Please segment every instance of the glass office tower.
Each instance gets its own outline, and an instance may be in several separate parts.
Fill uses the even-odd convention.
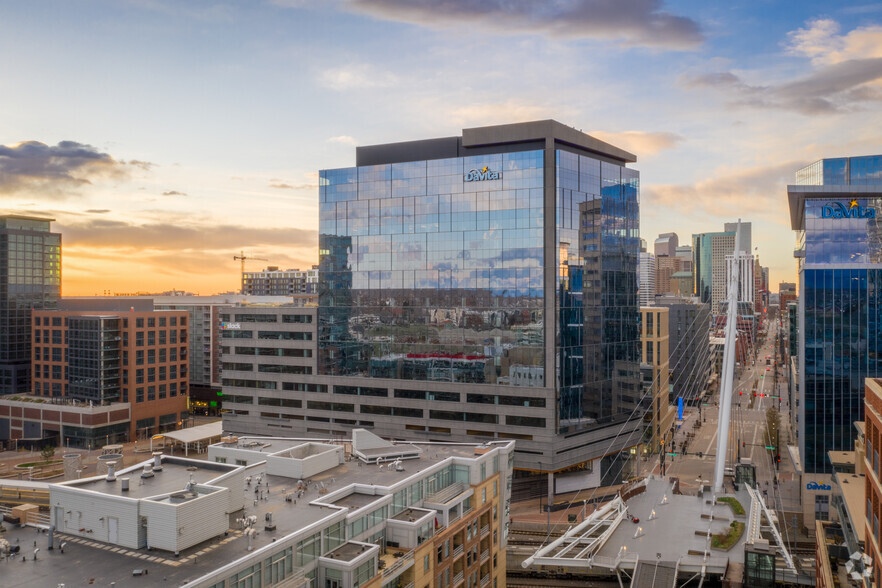
[[[882,237],[877,215],[882,212],[882,156],[821,159],[796,173],[798,185],[788,186],[792,226],[797,231],[800,286],[799,309],[799,442],[804,471],[811,473],[829,473],[833,468],[826,456],[828,451],[854,449],[853,421],[863,420],[864,378],[882,376],[880,329],[882,318]]]
[[[60,295],[61,273],[61,234],[50,232],[51,219],[9,215],[0,217],[0,394],[27,394],[30,390],[31,342],[30,313],[32,309],[56,309]]]
[[[320,171],[320,256],[318,333],[319,372],[332,378],[342,393],[390,399],[389,421],[400,429],[490,438],[509,437],[523,440],[520,466],[542,471],[572,466],[634,444],[641,415],[632,412],[639,397],[639,340],[636,271],[639,248],[639,172],[625,167],[635,156],[552,120],[463,130],[464,136],[358,148],[356,167]],[[614,424],[623,431],[614,447],[599,442],[604,435],[578,437]],[[422,418],[394,418],[406,409]],[[635,425],[621,429],[630,416]]]

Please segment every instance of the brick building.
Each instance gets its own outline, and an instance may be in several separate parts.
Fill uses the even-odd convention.
[[[177,429],[181,420],[187,418],[188,372],[188,313],[184,311],[161,311],[97,312],[93,310],[60,310],[56,311],[34,311],[32,318],[32,392],[35,397],[76,399],[96,405],[128,402],[131,406],[131,418],[128,431],[128,440],[142,439],[161,432]]]

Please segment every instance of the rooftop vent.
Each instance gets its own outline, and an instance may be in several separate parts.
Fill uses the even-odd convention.
[[[129,491],[129,486],[130,478],[126,477],[122,478],[120,478],[121,484],[121,491],[125,492]]]
[[[153,472],[162,472],[162,452],[154,452],[153,455],[154,460],[153,465]]]
[[[147,463],[145,464],[144,465],[143,470],[141,474],[141,478],[149,478],[154,477],[154,475],[151,463]]]
[[[106,481],[111,482],[116,481],[115,470],[115,462],[108,463],[108,468],[107,472]]]

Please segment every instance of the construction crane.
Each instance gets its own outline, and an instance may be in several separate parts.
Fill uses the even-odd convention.
[[[245,261],[250,260],[269,261],[265,258],[251,257],[246,257],[243,250],[238,257],[234,255],[233,260],[240,260],[240,267],[241,293],[244,294],[245,292],[244,271],[245,269]]]

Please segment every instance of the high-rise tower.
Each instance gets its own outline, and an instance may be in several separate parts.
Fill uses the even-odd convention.
[[[61,273],[61,234],[50,232],[51,219],[12,215],[0,216],[0,394],[28,393],[30,388],[31,344],[30,314],[33,309],[55,309],[60,297]]]

